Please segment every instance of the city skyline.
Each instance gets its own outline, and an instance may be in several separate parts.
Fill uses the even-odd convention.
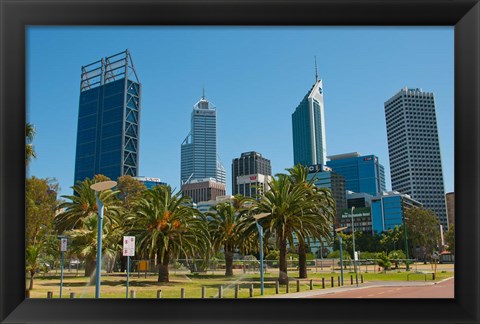
[[[218,150],[224,164],[228,164],[242,152],[256,151],[272,160],[272,174],[282,172],[293,165],[291,131],[291,116],[301,97],[314,81],[314,56],[325,58],[328,63],[319,60],[319,78],[323,80],[326,94],[325,116],[327,147],[327,155],[356,151],[362,154],[376,154],[385,167],[387,189],[391,188],[383,106],[384,101],[404,86],[419,87],[436,94],[438,109],[440,140],[444,170],[446,192],[453,191],[453,29],[445,28],[243,28],[144,28],[141,38],[144,43],[141,47],[132,35],[141,33],[132,27],[127,35],[128,43],[112,36],[108,41],[116,45],[103,44],[97,49],[85,50],[67,65],[69,73],[62,78],[63,93],[59,102],[48,101],[45,93],[56,89],[39,89],[41,69],[64,69],[65,61],[54,66],[38,44],[55,41],[57,46],[70,44],[62,50],[76,48],[70,40],[97,34],[93,41],[98,42],[107,35],[115,35],[121,29],[109,28],[35,28],[28,31],[28,54],[27,119],[37,127],[37,136],[34,142],[39,157],[31,163],[30,175],[56,177],[60,182],[63,195],[73,183],[73,172],[75,137],[70,131],[71,121],[66,117],[77,113],[65,96],[77,98],[78,110],[78,77],[80,66],[76,62],[87,62],[129,48],[132,54],[143,85],[141,139],[139,176],[156,177],[178,189],[180,170],[180,153],[178,147],[188,130],[187,114],[205,86],[206,94],[216,105],[218,112]],[[377,57],[356,67],[359,72],[342,79],[356,62],[345,61],[338,47],[356,46],[357,54],[374,52],[355,40],[359,38],[368,39],[367,45],[385,45],[392,33],[397,40],[396,49],[402,55],[405,51],[398,40],[407,40],[411,35],[432,37],[432,41],[408,60],[401,61],[395,54],[390,55],[386,45],[381,60]],[[218,55],[209,60],[207,56],[212,47],[208,46],[201,59],[194,62],[186,60],[177,64],[181,69],[165,69],[163,78],[160,69],[149,70],[144,68],[153,62],[164,68],[176,60],[175,55],[196,43],[201,35],[212,44],[222,44],[220,53],[228,58],[218,61]],[[317,37],[327,34],[328,41],[339,53],[337,60],[327,61],[334,51],[325,54],[326,48],[309,45],[298,54],[266,55],[276,51],[285,37],[292,43],[299,44],[292,35],[305,39],[313,35]],[[167,46],[189,40],[182,48],[167,56],[166,49],[156,52],[164,55],[154,61],[144,59],[146,39],[157,33]],[[365,73],[369,68],[379,72],[385,64],[393,71],[392,62],[397,64],[398,72],[395,81],[375,83]],[[258,52],[239,60],[234,52],[253,39]],[[46,128],[47,122],[38,106],[44,106],[58,123]],[[59,146],[64,146],[64,156],[53,155],[51,150]],[[257,135],[249,136],[242,126],[250,125]],[[227,193],[231,193],[231,174],[227,173]],[[206,75],[205,70],[222,70],[222,79],[217,72]],[[372,81],[361,86],[359,91],[359,79]],[[359,117],[368,117],[363,127]],[[350,38],[354,40],[354,45],[345,45]],[[153,73],[155,82],[146,82]],[[66,134],[57,139],[51,134]],[[268,44],[261,46],[263,40],[268,40]],[[369,55],[358,55],[364,60]],[[178,148],[173,149],[170,142]]]

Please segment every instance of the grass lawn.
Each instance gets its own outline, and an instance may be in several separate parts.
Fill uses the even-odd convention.
[[[134,290],[137,298],[156,298],[157,290],[161,290],[162,298],[181,298],[181,288],[185,288],[185,298],[201,298],[202,287],[206,286],[206,298],[218,298],[219,286],[223,286],[223,298],[234,298],[235,286],[239,284],[239,298],[249,298],[249,288],[253,285],[255,297],[260,295],[259,273],[236,273],[232,278],[225,278],[221,272],[202,274],[176,274],[172,272],[170,276],[170,283],[157,283],[157,275],[151,274],[145,278],[142,274],[139,278],[135,272],[130,275],[130,290]],[[64,277],[62,294],[62,298],[69,298],[71,292],[75,292],[75,298],[95,298],[95,285],[88,285],[89,278],[66,272]],[[126,275],[122,273],[108,274],[102,274],[101,298],[126,298]],[[46,298],[47,292],[52,291],[54,299],[59,297],[59,275],[51,274],[44,277],[40,275],[34,279],[34,288],[30,293],[31,298]],[[300,291],[310,290],[310,279],[313,279],[313,289],[322,289],[322,278],[325,278],[325,288],[331,288],[331,277],[334,277],[334,288],[338,285],[339,270],[335,273],[325,272],[317,272],[313,269],[309,274],[309,279],[300,279]],[[407,274],[411,272],[393,270],[386,273],[380,272],[361,273],[365,281],[407,281]],[[278,276],[278,270],[272,269],[265,274],[265,295],[275,295],[275,281]],[[296,279],[298,278],[298,271],[289,271],[290,280],[289,289],[290,293],[297,291]],[[454,275],[453,271],[437,270],[436,281],[445,279]],[[355,280],[354,272],[344,271],[344,282],[346,286],[350,285],[350,275]],[[410,281],[424,281],[424,275],[415,274],[410,276]],[[279,294],[286,294],[286,285],[280,285]],[[431,276],[427,276],[427,281],[432,281]],[[361,278],[359,273],[359,283]]]

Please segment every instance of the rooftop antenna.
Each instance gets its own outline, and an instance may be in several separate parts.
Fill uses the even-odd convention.
[[[315,62],[315,79],[317,83],[318,80],[318,71],[316,59],[316,56],[314,56]]]
[[[205,100],[205,90],[203,85],[202,90],[202,99]]]

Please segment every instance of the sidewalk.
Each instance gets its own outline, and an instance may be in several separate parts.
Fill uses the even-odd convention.
[[[263,296],[259,296],[256,298],[307,298],[313,296],[323,295],[328,294],[334,294],[339,292],[343,292],[368,288],[379,287],[409,287],[428,286],[432,286],[437,284],[455,278],[451,277],[437,282],[401,281],[372,281],[359,284],[359,288],[355,285],[351,285],[340,287],[320,289],[306,291],[295,293],[284,294]]]

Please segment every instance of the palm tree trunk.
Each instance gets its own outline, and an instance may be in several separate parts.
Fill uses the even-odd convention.
[[[281,238],[279,243],[280,247],[279,266],[279,283],[282,284],[286,284],[288,283],[287,264],[287,243],[286,239],[282,238]]]
[[[158,282],[169,282],[169,272],[168,268],[169,262],[169,254],[166,250],[164,253],[163,260],[159,263],[159,267]],[[159,256],[159,261],[160,259],[160,254]]]
[[[29,290],[32,290],[33,288],[33,283],[34,279],[35,271],[30,271],[30,277],[29,286]]]
[[[87,277],[91,277],[95,271],[96,269],[96,260],[93,258],[87,258],[85,264],[85,276]]]
[[[304,241],[300,240],[299,243],[298,249],[299,259],[299,278],[307,278],[308,276],[307,271],[306,252],[306,246]]]
[[[224,247],[225,255],[226,267],[225,276],[230,277],[228,276],[233,276],[233,260],[234,252],[230,250],[227,244],[226,243]]]

